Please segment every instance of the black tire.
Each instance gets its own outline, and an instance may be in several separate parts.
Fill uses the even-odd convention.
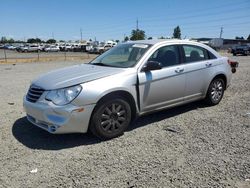
[[[131,120],[131,110],[130,106],[126,100],[122,98],[116,98],[109,100],[100,102],[96,107],[93,113],[91,120],[90,127],[90,131],[96,136],[104,140],[105,140],[117,137],[121,135],[122,135],[129,125]]]
[[[213,79],[209,86],[207,93],[206,98],[205,100],[207,104],[211,105],[215,105],[219,104],[219,103],[221,100],[224,94],[225,87],[225,83],[223,79],[221,78],[216,78],[214,79]]]
[[[233,56],[236,56],[236,53],[233,53]]]

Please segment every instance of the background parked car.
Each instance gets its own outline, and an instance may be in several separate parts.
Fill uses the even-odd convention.
[[[56,52],[60,51],[59,47],[55,45],[51,45],[49,46],[44,48],[44,51],[47,52]]]
[[[113,47],[111,44],[108,44],[103,42],[98,45],[94,45],[89,49],[89,53],[100,54],[101,54]]]
[[[33,45],[27,45],[20,47],[19,52],[37,52],[42,51],[41,47],[40,46],[36,44],[31,44]]]
[[[17,48],[15,46],[8,44],[3,47],[5,49],[11,50],[15,50]]]
[[[250,45],[238,45],[240,46],[235,46],[235,47],[231,49],[231,53],[235,56],[239,54],[244,55],[249,55],[250,53]]]
[[[71,51],[72,49],[72,45],[70,44],[66,44],[60,47],[62,48],[59,50],[64,51]]]
[[[74,47],[72,50],[72,51],[77,52],[86,52],[86,46],[88,45],[84,45],[83,44],[75,46]]]

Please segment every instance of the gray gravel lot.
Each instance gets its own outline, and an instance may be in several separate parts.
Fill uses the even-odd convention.
[[[0,145],[0,187],[229,187],[250,188],[250,57],[241,56],[232,58],[240,62],[240,66],[233,78],[231,87],[226,90],[223,100],[218,106],[208,107],[199,102],[160,112],[139,118],[124,135],[118,138],[103,142],[88,134],[52,135],[32,125],[26,120],[22,105],[22,98],[29,86],[31,80],[40,74],[53,69],[76,64],[76,62],[62,62],[11,64],[0,64]]]

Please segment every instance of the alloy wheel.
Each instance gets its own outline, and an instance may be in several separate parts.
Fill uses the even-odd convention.
[[[126,124],[126,111],[125,107],[121,104],[117,103],[112,103],[111,105],[107,106],[104,109],[101,115],[101,126],[104,131],[111,132],[118,130],[125,122]]]

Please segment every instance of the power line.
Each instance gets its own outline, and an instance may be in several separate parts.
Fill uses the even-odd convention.
[[[219,6],[211,7],[209,7],[205,9],[201,9],[190,11],[185,11],[181,12],[183,16],[177,16],[176,18],[176,13],[172,14],[169,14],[155,17],[145,18],[141,21],[148,23],[146,22],[154,22],[158,20],[160,21],[160,20],[164,21],[164,18],[166,15],[167,17],[165,20],[170,20],[181,19],[190,19],[192,18],[201,16],[204,17],[214,16],[214,14],[219,15],[219,14],[223,14],[223,15],[227,14],[231,15],[233,11],[235,15],[235,13],[239,12],[237,11],[248,10],[250,7],[235,7],[236,6],[248,3],[249,5],[249,1],[242,1],[244,2],[240,2],[228,4],[223,4]],[[115,28],[113,27],[121,26],[127,23],[132,23],[133,18],[128,18],[130,19],[123,19],[118,22],[120,23],[114,24],[99,24],[97,25],[101,28],[99,29],[103,29],[106,27],[110,27]],[[222,10],[222,8],[228,7],[232,5],[234,5],[234,7],[235,8],[230,9]],[[210,9],[214,10],[218,9],[216,8],[220,9],[215,12],[211,13]],[[190,13],[192,14],[191,16],[187,15],[183,15],[185,13]],[[194,12],[199,13],[197,14],[193,15]],[[91,24],[87,27],[91,28]],[[206,11],[210,11],[206,13],[203,12]],[[175,16],[175,17],[171,17],[171,15]]]
[[[230,17],[225,18],[215,19],[206,20],[205,24],[207,25],[204,27],[212,27],[207,24],[213,23],[212,24],[220,22],[220,27],[222,25],[227,25],[227,23],[224,24],[222,23],[221,22],[226,20],[230,20],[230,25],[235,24],[231,21],[235,20],[237,21],[241,19],[242,18],[250,18],[250,15],[246,16],[247,15],[242,16]],[[203,21],[196,21],[192,22],[184,22],[184,24],[180,26],[182,27],[180,28],[192,29],[196,28],[200,28],[201,26],[198,24],[203,23],[205,22]],[[148,27],[156,29],[164,27],[163,26],[163,24],[157,25],[154,24],[146,25],[144,23],[143,28]],[[114,32],[114,28],[110,27],[106,28],[104,28],[101,30],[94,32],[96,33],[103,33],[112,31],[112,33]],[[127,30],[127,26],[116,27],[115,31],[123,31],[124,34],[124,30]],[[176,24],[174,25],[170,25],[166,24],[167,27],[171,28],[176,26]],[[93,32],[86,32],[86,34],[92,34]],[[188,27],[184,27],[187,25],[188,25]],[[250,23],[248,22],[243,22],[246,23]],[[218,27],[218,25],[215,26]],[[132,31],[132,26],[131,29]],[[138,26],[137,27],[138,29]]]
[[[220,22],[225,20],[229,20],[231,21],[236,19],[237,21],[242,18],[246,18],[250,17],[250,15],[246,15],[242,16],[237,16],[225,18],[214,19],[203,21],[205,20],[200,21],[188,22],[184,22],[184,25],[183,23],[182,27],[186,25],[190,25],[194,24],[197,25],[195,24],[205,23],[207,25],[209,23]],[[158,27],[162,27],[162,24],[158,25],[154,25],[150,24],[151,25],[142,25],[145,27],[149,26],[152,27],[156,28]],[[171,25],[171,27],[175,27],[176,23],[175,25]]]
[[[98,25],[98,28],[95,27],[95,29],[100,29],[100,31],[108,30],[112,30],[113,31],[115,27],[116,30],[119,29],[127,28],[128,25],[130,25],[132,29],[132,23],[130,24],[126,24],[122,23],[120,24],[114,25],[106,24],[102,26]],[[157,24],[161,26],[163,26],[164,23],[154,22],[152,24],[152,21],[143,21],[142,23],[143,27],[146,27],[149,26],[151,27],[156,26],[157,28]],[[227,11],[228,13],[231,17],[222,18],[218,19],[215,19],[215,21],[221,21],[226,20],[238,18],[244,18],[250,16],[248,15],[250,14],[236,17],[232,17],[230,12],[234,10],[229,10],[231,11]],[[184,22],[185,24],[200,23],[207,23],[208,20],[210,23],[210,20],[205,19],[207,20],[206,21],[202,20],[203,21],[185,22]],[[179,17],[180,20],[181,18],[181,21],[186,20],[192,19],[193,17],[197,17],[195,16],[189,16],[191,17],[185,16],[187,17]],[[87,29],[85,31],[87,32],[88,30],[91,34],[93,30],[90,26],[89,28],[86,26]],[[202,17],[198,17],[200,18],[209,16],[210,17],[212,16],[210,15],[203,15]],[[175,20],[178,18],[173,18],[173,19],[170,20],[174,20],[175,23],[179,21]],[[222,11],[222,13],[224,17],[228,15],[226,13],[225,15]],[[170,24],[166,21],[165,25],[169,25]],[[213,22],[214,22],[214,20],[211,21]],[[137,26],[136,27],[137,29]]]

